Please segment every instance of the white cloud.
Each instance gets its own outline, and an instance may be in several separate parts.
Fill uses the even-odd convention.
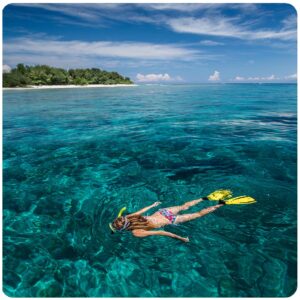
[[[210,40],[204,40],[199,42],[200,45],[209,46],[213,46],[224,45],[224,43],[214,41]]]
[[[237,81],[244,81],[245,79],[245,78],[240,76],[236,76],[235,79]]]
[[[176,18],[167,20],[167,23],[174,31],[184,33],[191,33],[201,35],[208,35],[215,36],[230,37],[249,40],[271,39],[286,40],[296,40],[296,28],[290,26],[291,21],[288,21],[289,26],[283,25],[282,29],[277,31],[271,30],[258,29],[254,29],[250,28],[249,24],[240,24],[240,18],[233,18],[223,17],[217,16],[219,17],[206,17],[200,18],[188,17]]]
[[[220,79],[220,72],[218,71],[213,71],[215,72],[211,75],[210,75],[208,80],[211,81],[219,81]]]
[[[154,82],[171,81],[180,81],[183,79],[179,76],[174,77],[176,78],[171,77],[168,73],[160,74],[153,74],[155,73],[149,74],[145,74],[145,75],[138,73],[136,76],[137,81],[140,82]]]
[[[297,80],[297,74],[296,73],[294,74],[285,76],[285,79],[288,80]]]
[[[127,58],[135,60],[141,59],[152,60],[173,60],[188,61],[196,58],[200,58],[200,51],[189,49],[183,46],[172,44],[160,44],[137,42],[128,42],[94,41],[90,42],[73,40],[74,41],[65,41],[46,38],[42,39],[22,38],[16,38],[5,42],[3,46],[4,50],[4,55],[6,59],[17,56],[19,60],[28,63],[27,61],[21,59],[22,57],[27,58],[31,56],[33,60],[38,60],[42,57],[46,59],[57,58],[61,61],[65,59],[78,59],[83,60],[87,59],[104,57],[123,58]]]
[[[2,69],[3,71],[3,73],[9,73],[11,71],[11,67],[8,65],[4,64]]]

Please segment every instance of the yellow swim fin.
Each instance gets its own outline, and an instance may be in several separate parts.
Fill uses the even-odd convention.
[[[224,200],[224,199],[232,197],[232,192],[229,190],[218,190],[214,191],[214,192],[210,194],[206,197],[205,198],[212,201]]]
[[[237,196],[239,197],[232,198],[228,200],[226,200],[224,201],[226,205],[234,205],[238,204],[236,205],[243,204],[251,204],[256,202],[257,201],[253,198],[249,196]]]

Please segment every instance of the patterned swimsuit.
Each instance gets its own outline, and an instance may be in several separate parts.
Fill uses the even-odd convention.
[[[169,220],[171,224],[175,224],[174,223],[176,219],[176,215],[175,215],[169,210],[165,208],[162,208],[161,210],[160,208],[158,212],[163,216]]]

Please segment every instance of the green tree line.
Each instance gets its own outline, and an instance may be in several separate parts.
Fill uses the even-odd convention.
[[[110,72],[96,68],[78,69],[74,69],[64,70],[66,69],[52,67],[45,65],[28,66],[23,64],[18,64],[17,67],[8,72],[3,74],[3,87],[25,87],[29,85],[76,85],[99,84],[130,84],[134,83],[128,77],[124,77],[116,72]]]

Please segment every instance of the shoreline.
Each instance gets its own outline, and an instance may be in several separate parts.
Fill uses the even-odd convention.
[[[32,90],[37,89],[35,90],[44,89],[59,89],[78,88],[107,88],[126,87],[135,87],[139,85],[135,84],[113,84],[109,85],[101,84],[92,84],[88,85],[41,85],[37,86],[17,87],[2,87],[2,90]]]

